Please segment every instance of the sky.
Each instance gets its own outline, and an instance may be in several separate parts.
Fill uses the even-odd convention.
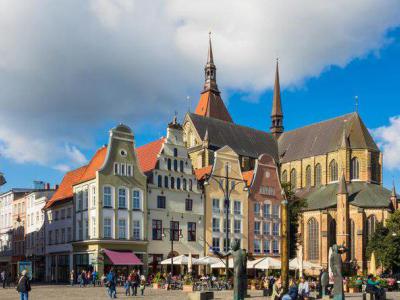
[[[400,95],[398,71],[400,67],[400,2],[395,0],[379,1],[365,0],[339,1],[212,1],[172,0],[168,1],[100,0],[20,1],[0,0],[0,172],[5,173],[7,182],[2,191],[15,187],[31,187],[34,179],[58,184],[66,171],[86,164],[98,147],[108,142],[108,130],[122,122],[134,129],[136,145],[142,145],[165,134],[166,126],[176,112],[181,120],[187,110],[195,108],[203,85],[203,70],[207,54],[208,32],[211,31],[218,84],[229,111],[236,123],[264,130],[269,130],[272,94],[276,58],[279,58],[285,130],[289,130],[354,111],[356,95],[359,100],[358,111],[384,154],[384,186],[391,187],[393,178],[400,191]]]

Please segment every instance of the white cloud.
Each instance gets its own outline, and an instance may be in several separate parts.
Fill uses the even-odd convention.
[[[334,65],[343,67],[352,60],[377,51],[390,42],[386,32],[400,24],[400,2],[395,0],[381,1],[367,0],[339,1],[215,1],[209,0],[199,1],[179,0],[163,1],[97,0],[24,1],[2,0],[0,6],[0,154],[22,163],[29,162],[51,165],[78,165],[86,160],[79,149],[93,149],[94,133],[107,124],[125,122],[137,131],[139,127],[164,133],[165,122],[177,108],[182,115],[186,110],[186,95],[192,96],[192,109],[202,86],[202,72],[207,50],[207,33],[210,28],[213,32],[214,53],[218,71],[218,83],[222,90],[239,90],[254,102],[264,89],[272,87],[275,57],[280,56],[282,85],[301,85],[306,78],[319,75],[322,71]]]
[[[400,114],[399,116],[390,117],[390,124],[387,126],[383,126],[372,130],[373,135],[377,140],[379,146],[383,152],[384,155],[385,167],[391,170],[400,170]]]

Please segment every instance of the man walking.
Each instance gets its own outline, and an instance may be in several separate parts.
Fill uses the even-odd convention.
[[[21,272],[21,276],[18,282],[17,289],[17,291],[20,295],[20,300],[28,300],[29,293],[31,289],[30,283],[28,278],[27,276],[27,272],[28,271],[24,270]]]

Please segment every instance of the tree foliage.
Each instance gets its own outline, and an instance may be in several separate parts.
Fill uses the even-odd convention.
[[[395,211],[387,220],[385,226],[379,222],[377,225],[376,230],[368,242],[367,247],[367,255],[369,259],[373,251],[377,260],[379,264],[380,264],[386,269],[392,270],[394,272],[400,271],[400,211]]]

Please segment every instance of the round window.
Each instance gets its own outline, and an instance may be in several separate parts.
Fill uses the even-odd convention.
[[[127,155],[127,151],[123,149],[120,150],[120,155],[124,157],[128,156]]]

